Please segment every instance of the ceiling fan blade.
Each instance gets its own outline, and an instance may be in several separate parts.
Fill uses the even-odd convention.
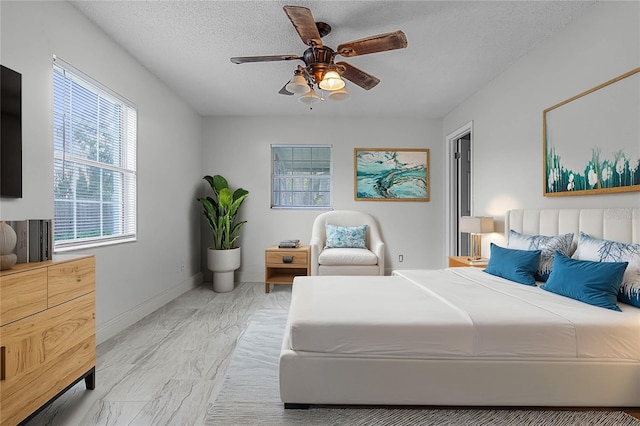
[[[373,36],[341,44],[337,48],[336,52],[345,57],[350,57],[397,49],[406,48],[408,44],[406,36],[402,31],[398,30],[398,31]]]
[[[318,47],[322,46],[321,37],[310,9],[299,6],[284,6],[283,8],[299,35],[305,45]]]
[[[354,66],[346,62],[339,62],[335,64],[339,68],[341,76],[361,87],[366,90],[369,90],[377,85],[381,81],[378,78],[361,70]]]
[[[286,86],[288,83],[280,89],[278,93],[282,95],[286,95],[290,96],[295,94],[291,92],[286,89]]]
[[[257,62],[281,61],[285,61],[303,59],[302,57],[293,55],[274,55],[270,56],[256,56],[238,57],[234,57],[230,58],[231,62],[235,64],[239,64]]]

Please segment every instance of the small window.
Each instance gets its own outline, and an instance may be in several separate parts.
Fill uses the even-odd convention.
[[[313,208],[330,209],[332,205],[331,181],[332,175],[331,145],[272,145],[272,208]]]
[[[136,185],[137,112],[134,106],[129,102],[57,58],[53,60],[53,129],[54,165],[54,248],[60,250],[132,240],[136,239]]]

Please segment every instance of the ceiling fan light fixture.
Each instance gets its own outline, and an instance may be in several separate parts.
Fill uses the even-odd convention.
[[[350,98],[350,95],[345,86],[343,88],[329,92],[328,94],[328,98],[333,101],[340,102],[345,101]]]
[[[287,91],[297,94],[304,94],[309,92],[310,88],[306,80],[300,73],[296,72],[294,76],[285,87]]]
[[[298,100],[302,103],[308,105],[310,105],[318,102],[321,100],[313,88],[310,88],[307,93],[303,94]]]
[[[319,83],[319,87],[324,90],[331,91],[342,89],[345,85],[345,83],[337,72],[333,70],[329,70],[331,71],[326,72],[323,77],[321,82]]]

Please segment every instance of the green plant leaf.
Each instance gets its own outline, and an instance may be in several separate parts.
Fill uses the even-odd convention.
[[[235,190],[233,194],[233,199],[234,201],[244,196],[245,199],[249,192],[246,190],[242,188],[239,188]]]
[[[228,183],[226,179],[220,175],[215,175],[213,178],[213,186],[214,190],[216,193],[220,193],[223,188],[224,188],[228,189],[229,187]]]

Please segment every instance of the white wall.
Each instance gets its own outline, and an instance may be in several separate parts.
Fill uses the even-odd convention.
[[[23,74],[23,199],[0,199],[0,219],[53,218],[52,79],[52,58],[54,54],[131,101],[138,107],[138,241],[78,252],[96,254],[97,284],[96,296],[98,341],[103,340],[192,286],[201,279],[200,262],[199,212],[194,201],[199,185],[201,162],[202,122],[199,116],[121,48],[67,2],[4,2],[0,3],[1,27],[0,63]],[[183,261],[186,265],[183,272],[179,266]]]
[[[66,2],[1,2],[0,7],[1,31],[0,63],[23,73],[23,142],[24,196],[21,200],[0,199],[0,220],[53,217],[51,62],[53,53],[135,103],[139,110],[138,185],[138,242],[81,252],[97,254],[97,316],[99,341],[198,282],[205,267],[200,258],[210,240],[195,198],[206,190],[201,178],[205,174],[223,174],[233,186],[243,186],[251,192],[241,214],[248,222],[242,233],[243,264],[236,280],[261,282],[264,278],[264,248],[286,238],[309,239],[312,221],[320,211],[279,211],[270,209],[270,144],[333,143],[334,177],[334,208],[369,211],[379,222],[388,248],[387,268],[435,268],[444,266],[444,136],[472,120],[474,124],[474,213],[502,217],[509,208],[640,206],[640,193],[544,198],[542,194],[542,110],[640,65],[639,3],[635,2],[599,2],[563,32],[539,47],[442,119],[369,118],[211,117],[204,120],[204,131],[201,118],[143,67]],[[353,147],[425,148],[431,149],[431,201],[426,203],[404,202],[356,202],[353,198],[353,151]],[[398,255],[403,253],[405,261],[398,264]]]
[[[581,17],[569,25],[563,33],[548,40],[451,112],[443,119],[443,134],[446,135],[472,120],[474,127],[474,202],[475,214],[495,216],[501,223],[506,210],[516,208],[563,208],[640,207],[640,192],[612,194],[557,197],[543,197],[542,111],[547,108],[640,66],[640,2],[598,2]],[[502,240],[498,235],[492,235],[496,241]],[[488,243],[492,238],[484,238],[483,242]],[[640,147],[640,134],[637,141]]]
[[[322,211],[270,210],[270,144],[332,144],[334,208],[367,211],[379,222],[387,248],[386,268],[434,268],[443,266],[443,245],[442,212],[443,206],[442,181],[443,171],[442,132],[440,120],[380,118],[367,118],[233,117],[208,117],[204,124],[203,174],[220,174],[226,177],[233,189],[240,186],[251,192],[241,211],[241,216],[248,221],[243,230],[241,238],[242,253],[242,265],[235,280],[264,282],[264,249],[284,239],[298,238],[304,243],[309,242],[313,220]],[[429,148],[431,161],[431,190],[429,202],[400,202],[354,201],[354,150],[356,148]],[[203,248],[212,244],[203,220]],[[404,254],[404,263],[398,263],[398,254]],[[201,189],[206,190],[204,180]]]

